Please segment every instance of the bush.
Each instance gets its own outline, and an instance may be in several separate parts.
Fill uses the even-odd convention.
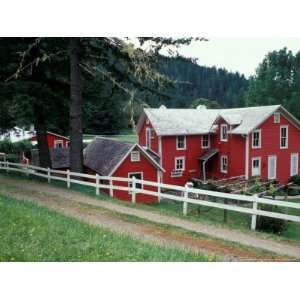
[[[28,140],[26,140],[14,143],[8,140],[3,140],[5,141],[0,141],[0,152],[6,153],[9,161],[15,161],[15,159],[18,159],[21,153],[24,152],[26,157],[30,157],[30,153],[32,148],[32,145],[30,141]]]
[[[295,175],[295,176],[290,177],[289,182],[292,182],[298,185],[300,185],[300,176],[299,175]]]
[[[258,216],[257,219],[257,230],[281,235],[287,228],[287,222],[284,220],[278,219],[262,216]],[[260,205],[260,209],[273,212],[280,213],[284,213],[283,211],[276,206],[264,205]]]

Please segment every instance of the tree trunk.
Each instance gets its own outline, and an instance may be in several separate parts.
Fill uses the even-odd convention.
[[[70,111],[70,167],[71,171],[76,172],[83,172],[83,153],[82,130],[82,111],[83,101],[81,89],[81,82],[80,65],[79,67],[80,59],[80,38],[70,38],[70,92],[71,96]]]

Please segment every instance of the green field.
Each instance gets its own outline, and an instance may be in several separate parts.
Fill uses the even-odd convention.
[[[0,196],[0,261],[109,261],[208,261],[210,257],[202,255],[173,249],[164,248],[152,244],[139,241],[125,235],[116,234],[104,229],[86,224],[75,219],[61,215],[46,208],[36,206],[28,202],[18,201],[10,197],[6,197]]]
[[[138,141],[137,136],[133,134],[122,134],[118,135],[100,135],[98,136],[110,138],[126,142],[135,143]],[[89,141],[96,137],[96,135],[90,135],[86,134],[84,135],[83,136],[83,141]]]

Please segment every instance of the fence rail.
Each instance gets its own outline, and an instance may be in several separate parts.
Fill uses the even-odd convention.
[[[257,216],[262,216],[280,219],[289,221],[300,222],[300,216],[281,213],[264,210],[259,207],[259,204],[264,204],[287,208],[300,209],[300,204],[291,202],[261,198],[257,195],[251,196],[225,193],[192,188],[188,183],[185,187],[156,182],[141,180],[134,178],[112,177],[88,174],[57,170],[29,165],[0,161],[0,170],[20,172],[30,176],[34,176],[46,178],[49,184],[53,180],[58,180],[66,182],[68,189],[74,183],[95,188],[96,195],[100,195],[100,189],[108,189],[110,196],[113,196],[113,191],[116,190],[128,191],[131,195],[131,201],[135,203],[137,194],[151,195],[157,197],[159,202],[163,199],[167,199],[183,203],[183,214],[187,216],[188,204],[198,205],[232,211],[248,214],[252,216],[251,221],[251,229],[255,231],[256,227]],[[216,202],[216,199],[231,200],[230,203],[224,203]],[[152,187],[156,187],[157,191],[146,189],[144,186]],[[127,186],[116,185],[117,182],[127,183]],[[248,204],[252,207],[245,207],[240,205],[240,203]],[[144,188],[141,189],[136,186],[139,184]],[[87,181],[86,179],[92,179],[94,182]]]

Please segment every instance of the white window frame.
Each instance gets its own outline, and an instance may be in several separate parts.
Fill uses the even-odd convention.
[[[261,157],[253,157],[252,160],[252,165],[251,172],[252,176],[261,176]],[[258,175],[254,175],[253,172],[254,168],[254,164],[253,166],[255,160],[258,160],[259,162],[259,173]]]
[[[131,154],[131,162],[140,162],[140,151],[132,151]],[[137,155],[136,156],[136,157],[133,156]]]
[[[201,142],[202,149],[206,149],[210,148],[210,135],[208,134],[206,135],[202,135]],[[204,136],[207,136],[208,145],[206,146],[204,146]]]
[[[256,129],[258,130],[254,130],[252,133],[252,149],[259,149],[261,148],[262,138],[261,129]],[[259,133],[259,142],[257,146],[255,145],[254,144],[254,137],[255,133]]]
[[[220,140],[224,142],[227,142],[228,140],[228,125],[226,124],[221,124],[220,129]],[[223,136],[223,128],[226,128],[226,137]]]
[[[281,115],[280,112],[275,112],[274,115],[274,124],[279,124],[281,119]]]
[[[299,153],[291,153],[290,162],[290,176],[294,176],[299,174]],[[297,169],[296,173],[293,173],[292,162],[293,160],[293,156],[296,156],[297,158]]]
[[[280,149],[288,149],[289,140],[288,136],[289,138],[289,126],[287,125],[283,125],[281,126],[280,127]],[[285,136],[286,141],[286,145],[284,146],[282,146],[282,129],[285,128],[286,130],[286,138]]]
[[[185,157],[183,156],[179,157],[175,157],[175,161],[174,170],[179,171],[185,171]],[[183,161],[182,168],[183,169],[178,169],[177,166],[177,162],[178,160],[182,160]]]
[[[64,141],[62,140],[54,140],[54,147],[55,149],[60,148],[64,148]],[[61,147],[57,147],[57,145],[61,145]]]
[[[153,130],[149,127],[147,127],[146,130],[146,147],[149,149],[151,149],[151,145],[152,135],[151,130]]]
[[[228,173],[228,156],[226,155],[222,155],[220,158],[220,172],[226,174]],[[226,163],[227,168],[225,170],[223,167],[223,159],[226,159],[227,165]]]
[[[136,174],[140,174],[141,176],[141,181],[143,181],[143,172],[132,172],[128,173],[128,179],[132,178],[129,176]],[[128,181],[128,188],[131,189],[132,187],[132,182],[130,181]],[[137,189],[143,189],[143,185],[142,183],[140,188]],[[131,194],[131,192],[129,189],[129,194]]]
[[[273,180],[277,178],[277,156],[275,155],[272,155],[268,156],[268,178],[269,180]],[[274,171],[275,174],[272,178],[270,175],[270,158],[271,158],[273,157],[275,158],[275,162]]]
[[[186,136],[182,135],[178,136],[176,136],[176,150],[186,150]],[[178,147],[178,145],[179,137],[183,137],[184,138],[183,142],[184,140],[184,146],[181,148]]]

